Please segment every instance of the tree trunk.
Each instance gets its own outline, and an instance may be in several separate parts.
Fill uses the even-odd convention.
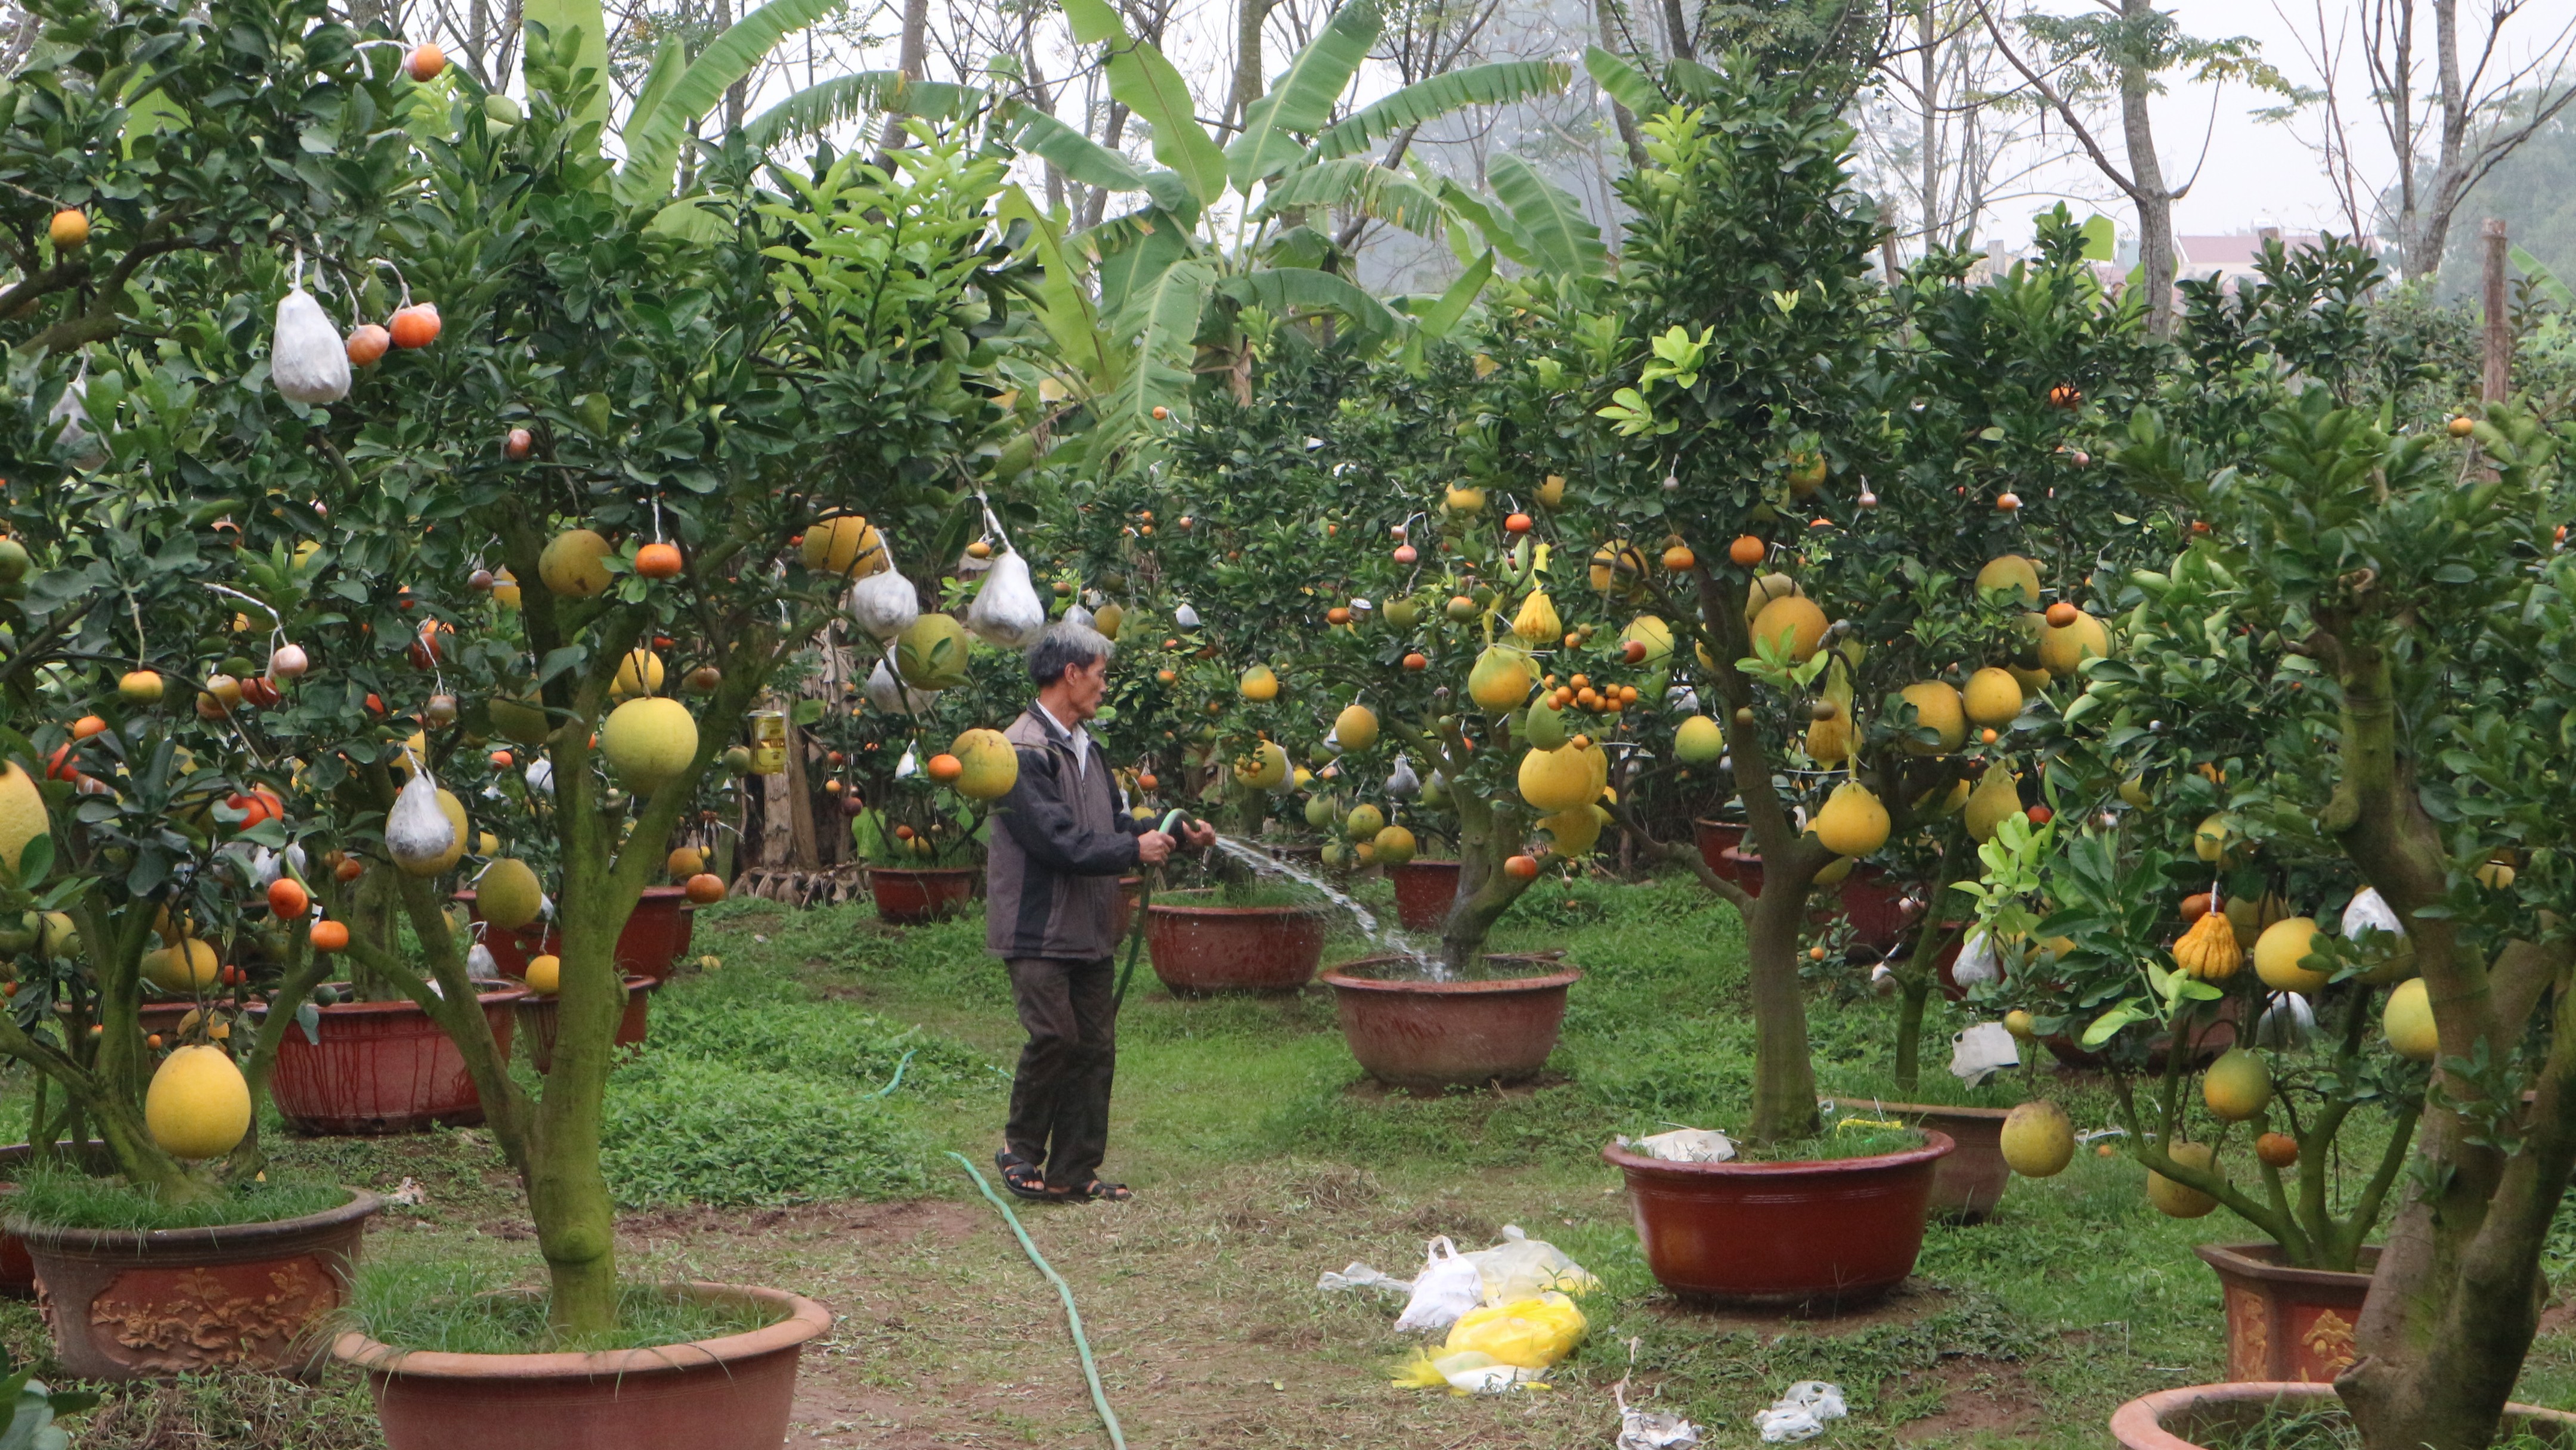
[[[617,1323],[617,1274],[612,1203],[599,1163],[605,1084],[614,1059],[615,1025],[623,1010],[623,987],[613,961],[615,940],[634,904],[596,869],[576,872],[568,864],[557,1038],[545,1091],[533,1118],[527,1183],[530,1207],[552,1286],[550,1321],[559,1330],[577,1333],[605,1331]]]
[[[398,939],[395,917],[398,867],[387,861],[370,866],[352,885],[353,909],[348,923],[353,941],[362,943],[389,958],[397,955]],[[363,1001],[385,1001],[400,996],[390,985],[352,958],[351,983]]]
[[[1662,10],[1671,55],[1681,59],[1695,59],[1690,30],[1680,0],[1663,0]]]
[[[1250,105],[1264,93],[1266,83],[1263,68],[1263,27],[1269,8],[1268,0],[1238,0],[1236,60],[1231,92],[1223,120],[1228,127],[1240,129],[1246,120]]]
[[[926,39],[928,0],[905,0],[902,15],[898,61],[899,72],[908,81],[922,80],[926,73]],[[892,153],[904,136],[902,124],[909,112],[899,107],[889,107],[880,142],[880,153]]]
[[[2145,66],[2131,62],[2121,70],[2121,107],[2125,146],[2134,188],[2131,194],[2139,217],[2141,286],[2146,290],[2146,317],[2150,333],[2159,337],[2171,336],[2176,262],[2172,217],[2173,194],[2166,188],[2152,130],[2149,103],[2156,86]],[[2151,0],[2122,0],[2123,19],[2132,27],[2143,27],[2154,21]]]
[[[1443,928],[1441,952],[1442,964],[1455,974],[1471,971],[1480,963],[1493,926],[1530,884],[1512,877],[1501,868],[1518,847],[1518,814],[1458,789],[1451,794],[1460,823],[1457,844],[1461,867],[1456,895]]]
[[[1751,1005],[1756,1027],[1755,1068],[1749,1137],[1756,1143],[1775,1143],[1808,1136],[1817,1130],[1819,1118],[1804,1010],[1798,948],[1808,884],[1820,863],[1802,865],[1765,856],[1764,890],[1745,917]]]
[[[1609,98],[1613,121],[1632,170],[1644,170],[1649,159],[1643,145],[1635,116],[1615,98]],[[1594,0],[1594,11],[1601,44],[1605,50],[1624,57],[1626,53],[1614,37],[1607,0]]]
[[[2514,346],[2508,282],[2508,232],[2505,220],[2491,217],[2483,223],[2484,261],[2483,291],[2484,341],[2482,400],[2491,403],[2502,402],[2509,396],[2512,354]]]

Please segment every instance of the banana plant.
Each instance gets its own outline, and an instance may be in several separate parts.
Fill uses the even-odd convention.
[[[1346,2],[1245,113],[1240,133],[1223,146],[1195,117],[1185,81],[1162,52],[1129,36],[1109,0],[1066,0],[1065,11],[1077,44],[1100,46],[1111,93],[1149,126],[1154,167],[1143,166],[1040,110],[1020,113],[1013,141],[1079,184],[1145,199],[1138,209],[1076,234],[1017,191],[1005,196],[1005,216],[1028,225],[1023,250],[1043,267],[1038,312],[1068,369],[1067,388],[1089,402],[1106,443],[1134,437],[1151,417],[1185,414],[1195,377],[1219,372],[1243,388],[1249,354],[1239,312],[1334,313],[1359,343],[1410,342],[1454,325],[1492,272],[1491,246],[1525,266],[1562,257],[1572,264],[1600,268],[1600,239],[1568,198],[1514,157],[1493,167],[1502,209],[1488,207],[1454,183],[1397,170],[1364,154],[1376,143],[1468,106],[1503,104],[1564,89],[1572,75],[1565,63],[1513,61],[1468,66],[1399,89],[1334,121],[1333,112],[1383,26],[1377,0]],[[1404,315],[1342,274],[1340,249],[1307,216],[1344,209],[1430,237],[1447,236],[1462,217],[1492,240],[1448,293]],[[1521,203],[1547,215],[1522,219]]]

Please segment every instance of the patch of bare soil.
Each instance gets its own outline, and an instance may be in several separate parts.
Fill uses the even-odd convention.
[[[1899,1411],[1895,1435],[1900,1444],[1925,1445],[1955,1440],[2023,1436],[2050,1417],[2043,1394],[2027,1379],[2023,1367],[2012,1362],[1972,1357],[1945,1358],[1930,1369],[1905,1376],[1902,1381],[1881,1387],[1881,1400]],[[1902,1411],[1920,1407],[1928,1412],[1906,1419]]]
[[[1910,1278],[1886,1296],[1870,1303],[1848,1307],[1827,1304],[1791,1309],[1744,1309],[1689,1303],[1668,1295],[1658,1295],[1646,1305],[1648,1312],[1668,1321],[1693,1325],[1712,1333],[1746,1331],[1770,1337],[1837,1337],[1880,1326],[1910,1324],[1930,1318],[1946,1308],[1946,1295],[1917,1278]]]

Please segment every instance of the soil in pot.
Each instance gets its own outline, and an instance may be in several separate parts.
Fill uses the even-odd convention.
[[[359,1332],[342,1333],[331,1347],[335,1357],[366,1372],[389,1450],[564,1450],[568,1447],[617,1447],[622,1450],[773,1450],[786,1439],[802,1346],[831,1328],[830,1311],[812,1300],[770,1289],[695,1283],[670,1288],[703,1304],[740,1310],[739,1318],[706,1337],[639,1347],[518,1353],[461,1352],[435,1348],[401,1349]],[[522,1299],[542,1327],[542,1304]]]
[[[1676,1163],[1657,1160],[1611,1145],[1603,1156],[1624,1173],[1649,1267],[1664,1287],[1688,1303],[1807,1309],[1848,1307],[1881,1297],[1908,1277],[1919,1254],[1935,1166],[1954,1146],[1946,1134],[1927,1130],[1915,1146],[1857,1157],[1777,1162]]]
[[[12,1217],[10,1226],[24,1237],[38,1282],[38,1302],[65,1370],[82,1379],[127,1380],[231,1368],[294,1372],[307,1368],[321,1351],[317,1333],[345,1301],[350,1268],[358,1256],[367,1221],[383,1204],[368,1192],[265,1184],[211,1214],[177,1215],[175,1222],[212,1217],[228,1220],[211,1226],[76,1227]],[[13,1196],[13,1206],[58,1214],[49,1189],[31,1184]],[[242,1221],[240,1214],[272,1206],[293,1214],[263,1221]],[[78,1202],[97,1202],[93,1189],[81,1189]]]
[[[293,1128],[306,1133],[367,1135],[421,1131],[433,1125],[463,1125],[483,1122],[483,1108],[462,1054],[441,1028],[416,1003],[404,1002],[344,1002],[322,1007],[313,1037],[298,1024],[283,1032],[270,1083],[273,1104]],[[502,1056],[509,1054],[520,985],[495,983],[478,997]]]
[[[515,1009],[522,1038],[528,1046],[530,1061],[540,1075],[550,1072],[559,1018],[557,997],[530,993],[518,999]],[[614,1039],[614,1045],[637,1053],[647,1039],[650,996],[663,984],[639,974],[626,977],[627,999]]]
[[[665,981],[692,940],[694,911],[680,886],[647,887],[616,942],[615,961],[622,970]],[[510,933],[487,929],[482,940],[503,976],[523,979],[530,957],[560,953],[560,936],[551,927],[529,926]],[[458,891],[455,898],[475,914],[474,891]]]
[[[1444,927],[1456,898],[1462,863],[1457,861],[1414,861],[1390,868],[1387,872],[1394,890],[1399,925],[1406,931],[1434,932]]]
[[[894,925],[920,925],[959,914],[970,905],[981,879],[980,867],[900,868],[871,866],[868,873],[871,892],[881,919]]]
[[[2216,1273],[2223,1287],[2227,1328],[2228,1374],[2231,1381],[2329,1383],[2355,1359],[2355,1327],[2379,1253],[2375,1246],[2361,1249],[2359,1273],[2309,1269],[2283,1265],[2277,1244],[2258,1243],[2234,1245],[2199,1245],[2195,1251]]]
[[[1582,974],[1551,959],[1527,956],[1487,956],[1483,971],[1468,977],[1429,981],[1418,963],[1383,955],[1347,963],[1323,975],[1334,990],[1340,1024],[1354,1057],[1372,1078],[1392,1086],[1418,1091],[1525,1081],[1541,1072],[1557,1041],[1568,989]]]
[[[1209,891],[1160,894],[1147,908],[1146,943],[1154,972],[1170,991],[1186,994],[1234,991],[1287,992],[1303,989],[1319,967],[1327,932],[1327,917],[1309,905],[1228,905],[1220,893]]]
[[[2359,1437],[2330,1384],[2290,1382],[2246,1382],[2185,1387],[2156,1392],[2124,1404],[2111,1418],[2112,1436],[2121,1450],[2358,1450]],[[2576,1415],[2518,1403],[2506,1406],[2503,1434],[2530,1433],[2552,1443],[2565,1443],[2576,1431]]]

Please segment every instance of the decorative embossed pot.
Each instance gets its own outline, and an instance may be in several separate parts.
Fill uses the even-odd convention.
[[[2202,1440],[2238,1445],[2254,1438],[2247,1434],[2270,1415],[2296,1416],[2337,1409],[2341,1403],[2330,1384],[2290,1382],[2251,1382],[2184,1387],[2155,1392],[2124,1404],[2110,1420],[2113,1438],[2121,1450],[2198,1450]],[[2576,1429],[2576,1415],[2518,1403],[2508,1403],[2504,1413],[2504,1434],[2530,1433],[2562,1445]]]
[[[40,1306],[64,1368],[76,1379],[131,1380],[234,1367],[293,1373],[321,1357],[320,1329],[342,1303],[368,1219],[384,1206],[377,1195],[354,1190],[348,1204],[321,1213],[276,1222],[149,1232],[53,1228],[12,1218],[8,1227],[23,1237],[35,1268]]]
[[[802,1345],[830,1329],[831,1311],[815,1301],[776,1290],[693,1282],[683,1290],[697,1297],[757,1302],[781,1317],[762,1329],[703,1341],[620,1351],[510,1355],[407,1352],[355,1332],[340,1335],[331,1348],[335,1359],[366,1371],[389,1450],[776,1450],[786,1438]]]
[[[2360,1273],[2283,1266],[2276,1244],[2198,1245],[2195,1252],[2214,1270],[2223,1285],[2227,1331],[2227,1371],[2230,1381],[2329,1383],[2355,1359],[2354,1331],[2380,1250],[2373,1246],[2360,1249]]]

